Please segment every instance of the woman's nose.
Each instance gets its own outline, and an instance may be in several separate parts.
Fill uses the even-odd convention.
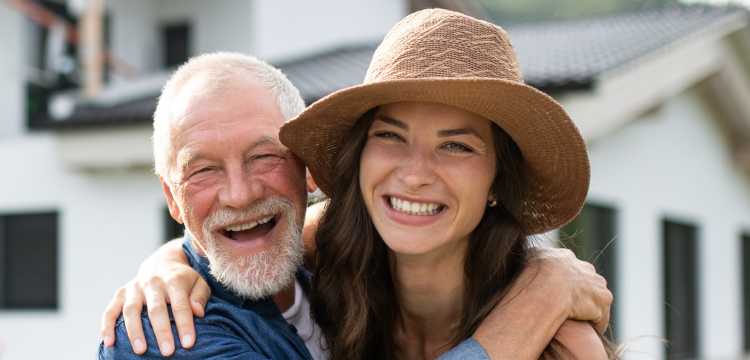
[[[429,153],[418,149],[409,152],[408,156],[402,161],[398,172],[399,174],[399,179],[410,189],[418,189],[424,186],[434,183],[435,179],[434,165]]]

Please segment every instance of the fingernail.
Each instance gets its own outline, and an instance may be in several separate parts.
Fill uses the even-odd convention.
[[[168,342],[164,341],[166,342],[162,342],[161,345],[160,350],[161,348],[161,354],[164,356],[168,356],[172,354],[173,350],[172,345]]]
[[[182,346],[185,347],[187,346],[188,347],[193,345],[193,339],[192,335],[184,335],[182,339]]]
[[[141,339],[136,339],[133,344],[134,351],[138,352],[136,353],[141,353],[145,351],[146,350],[145,345]]]
[[[107,347],[111,347],[113,344],[113,342],[111,336],[104,336],[103,340],[102,340],[105,346]]]

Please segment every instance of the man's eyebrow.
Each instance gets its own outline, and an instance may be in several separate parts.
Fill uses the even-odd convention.
[[[256,148],[265,145],[281,145],[280,141],[277,139],[271,136],[265,135],[251,144],[248,148],[248,152],[251,151]]]
[[[375,120],[377,121],[381,121],[385,123],[402,129],[407,130],[409,129],[409,126],[404,122],[395,118],[385,115],[380,114],[376,116]]]
[[[201,158],[203,156],[199,152],[194,149],[190,148],[184,148],[179,151],[175,160],[176,162],[176,168],[184,172],[190,165],[192,163]]]

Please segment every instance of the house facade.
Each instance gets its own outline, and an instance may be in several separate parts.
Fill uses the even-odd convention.
[[[115,289],[133,276],[139,262],[178,230],[168,218],[158,181],[151,171],[150,118],[158,92],[173,67],[191,55],[220,50],[251,53],[280,66],[309,102],[338,89],[361,81],[375,45],[390,26],[409,11],[403,0],[298,2],[289,0],[219,1],[173,0],[108,0],[103,19],[108,57],[104,90],[94,98],[81,98],[76,69],[64,66],[75,51],[75,42],[59,44],[60,27],[45,25],[40,12],[73,22],[81,16],[71,1],[39,1],[43,9],[29,10],[11,1],[0,6],[0,31],[6,51],[0,58],[0,162],[4,167],[0,181],[0,359],[57,358],[76,359],[94,356],[100,314]],[[744,254],[750,255],[750,107],[750,26],[744,9],[700,6],[681,6],[599,18],[512,25],[507,28],[515,45],[526,81],[561,100],[588,142],[592,176],[587,206],[576,221],[551,237],[573,248],[581,257],[591,260],[607,277],[616,297],[613,318],[614,337],[628,348],[625,359],[738,358],[750,353],[750,264]]]

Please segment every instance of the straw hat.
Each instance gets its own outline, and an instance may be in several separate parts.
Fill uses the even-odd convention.
[[[342,141],[357,120],[369,110],[380,105],[404,101],[418,101],[445,104],[473,112],[491,120],[509,134],[521,150],[527,170],[528,178],[521,221],[527,234],[543,233],[571,221],[581,209],[589,186],[589,162],[584,142],[579,132],[559,103],[545,94],[523,83],[517,59],[506,32],[496,25],[458,13],[441,9],[430,9],[412,13],[394,26],[374,53],[363,84],[337,91],[315,102],[281,129],[280,140],[305,162],[321,190],[330,195],[335,174],[333,170]]]

